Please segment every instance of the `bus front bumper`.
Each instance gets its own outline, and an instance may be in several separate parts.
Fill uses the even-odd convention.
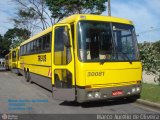
[[[121,86],[112,87],[104,88],[94,88],[86,89],[79,87],[77,87],[77,102],[85,102],[90,101],[105,100],[109,99],[124,98],[133,97],[138,98],[140,96],[141,88],[141,84],[133,84],[135,85]]]

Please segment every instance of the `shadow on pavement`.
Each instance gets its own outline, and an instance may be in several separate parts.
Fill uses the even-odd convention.
[[[115,99],[117,100],[112,100],[98,101],[87,102],[83,103],[73,102],[69,102],[65,101],[61,103],[60,104],[60,105],[65,106],[70,106],[75,107],[73,106],[77,107],[75,106],[80,106],[84,108],[96,107],[107,106],[111,106],[124,104],[133,103],[133,100],[129,99]]]

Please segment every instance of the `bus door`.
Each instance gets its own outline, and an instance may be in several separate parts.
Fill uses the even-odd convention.
[[[55,73],[53,74],[52,75],[52,84],[54,84],[53,89],[53,98],[60,100],[72,101],[75,100],[75,82],[74,65],[73,46],[71,34],[71,29],[69,24],[62,24],[60,25],[54,25],[53,30],[53,37],[54,41],[53,46],[54,46],[52,50],[53,50],[52,59],[52,73]]]

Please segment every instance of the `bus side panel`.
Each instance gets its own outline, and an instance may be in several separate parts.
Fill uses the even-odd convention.
[[[51,77],[51,53],[42,53],[40,54],[35,54],[23,56],[20,56],[20,73],[21,71],[22,75],[26,75],[25,74],[24,72],[26,71],[27,72],[28,70],[31,78],[31,81],[36,83],[41,86],[42,86],[47,89],[52,90]],[[45,55],[45,59],[44,57]]]

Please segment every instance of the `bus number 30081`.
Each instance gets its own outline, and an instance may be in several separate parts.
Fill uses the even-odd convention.
[[[104,76],[104,72],[88,72],[88,76]]]

